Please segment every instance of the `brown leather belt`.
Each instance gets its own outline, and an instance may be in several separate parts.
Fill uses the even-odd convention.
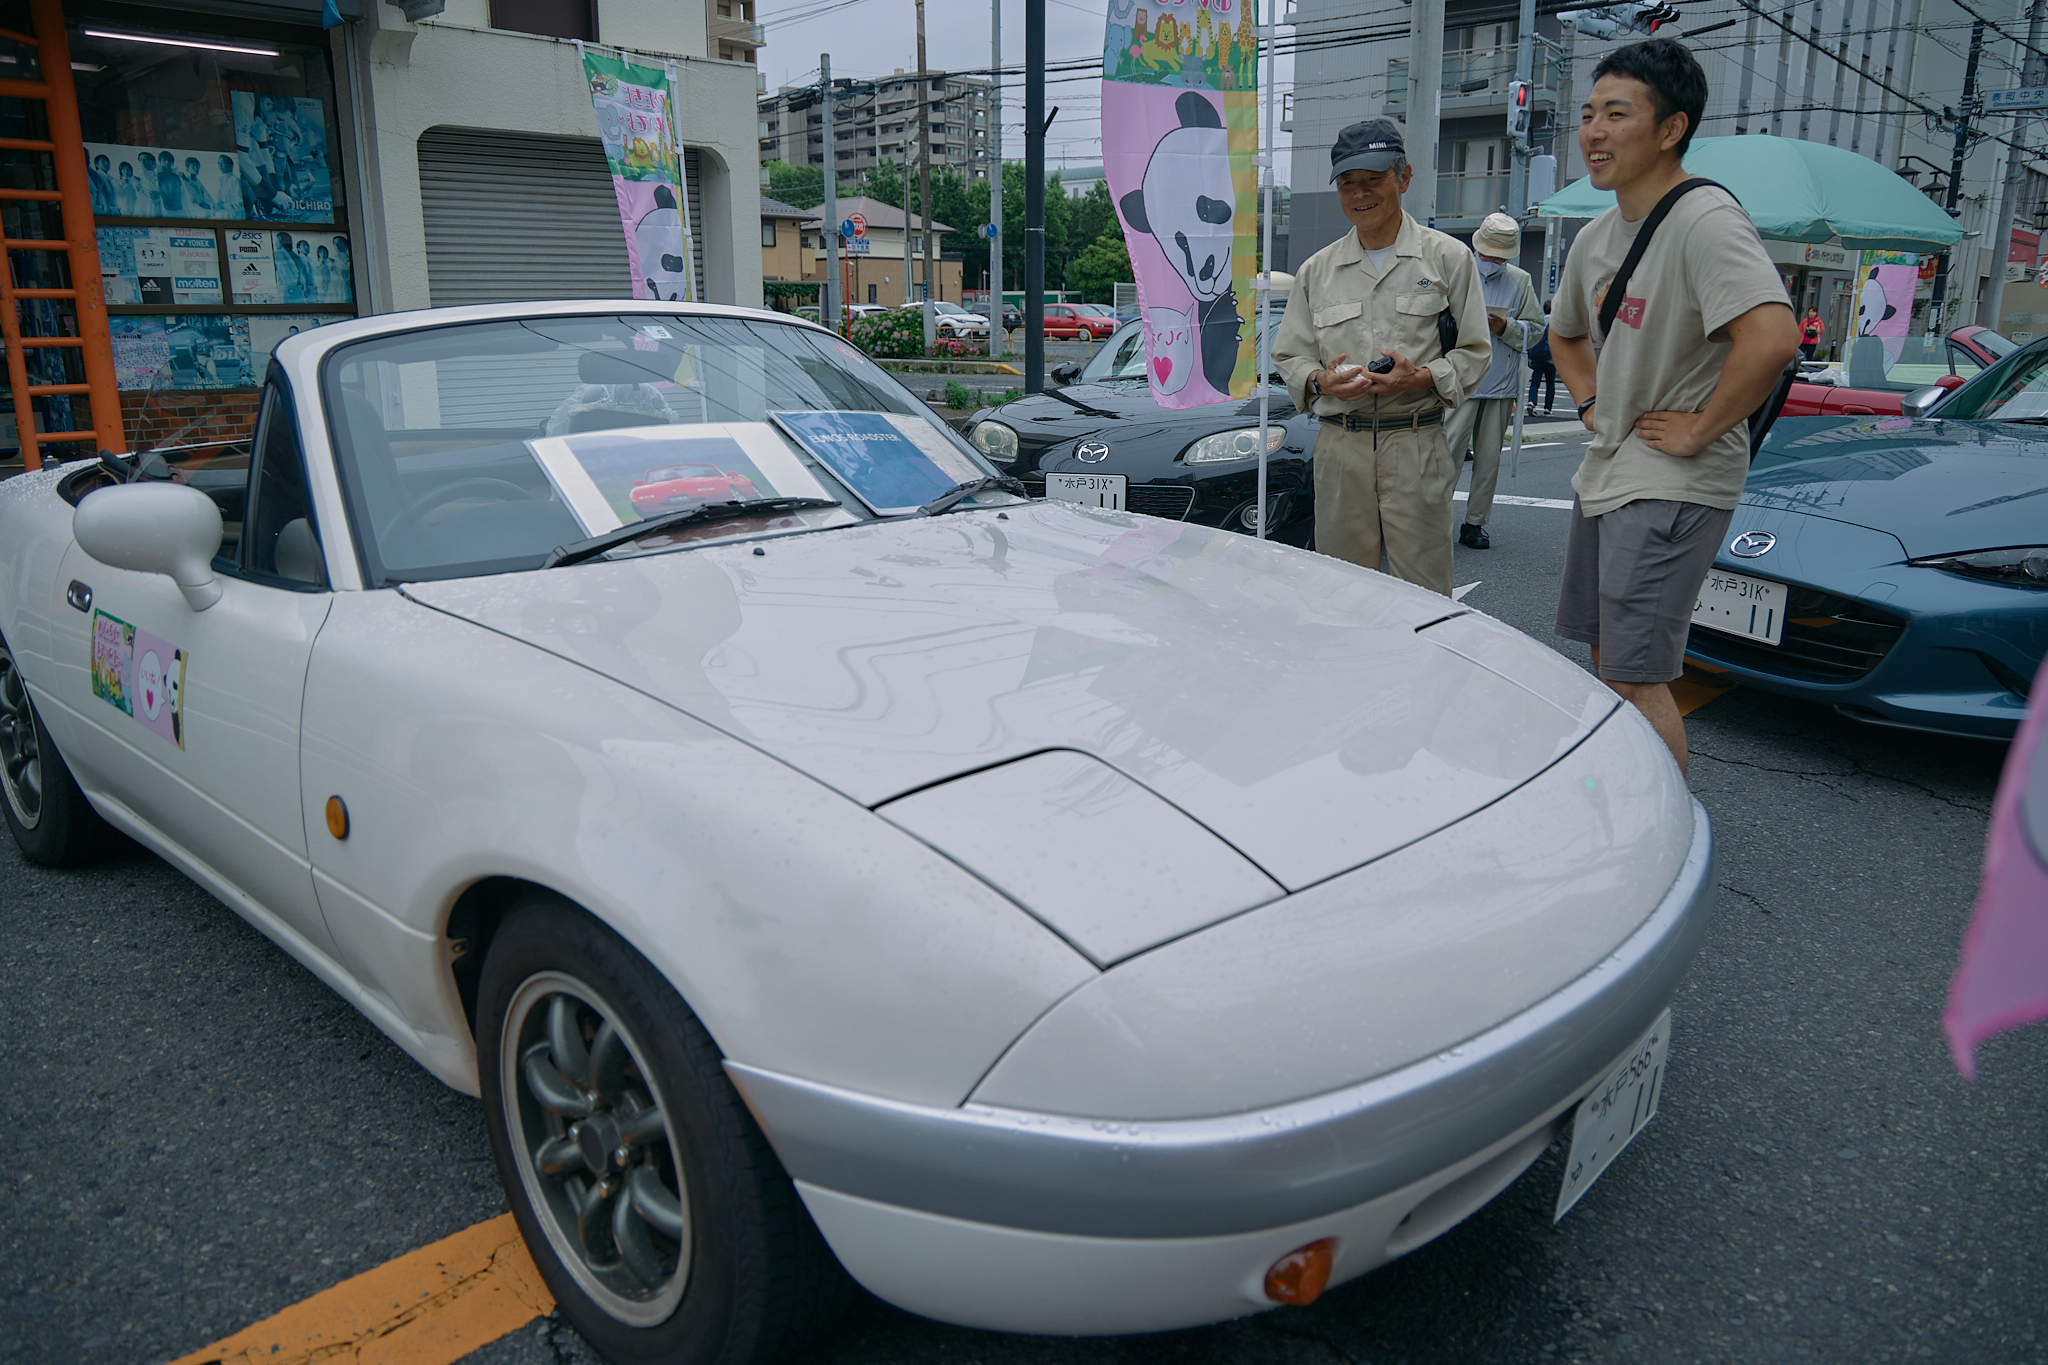
[[[1324,423],[1341,427],[1350,432],[1375,432],[1402,430],[1415,430],[1440,423],[1444,411],[1439,408],[1403,417],[1378,419],[1356,413],[1318,414],[1319,420]]]

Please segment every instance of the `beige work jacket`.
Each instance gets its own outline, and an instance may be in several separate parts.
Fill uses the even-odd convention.
[[[1307,410],[1306,384],[1310,375],[1346,354],[1348,364],[1365,365],[1379,358],[1384,347],[1431,371],[1435,390],[1418,390],[1381,398],[1378,409],[1381,419],[1459,405],[1484,378],[1492,357],[1491,334],[1475,262],[1470,249],[1453,237],[1422,226],[1404,212],[1386,274],[1376,277],[1354,230],[1315,254],[1298,271],[1273,348],[1273,358],[1297,407]],[[1436,318],[1448,305],[1459,319],[1458,345],[1448,356],[1441,353]],[[1371,398],[1347,405],[1324,395],[1313,403],[1316,414],[1373,411]]]

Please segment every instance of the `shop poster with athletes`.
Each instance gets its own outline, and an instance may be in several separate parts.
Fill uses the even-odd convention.
[[[673,120],[673,69],[638,65],[627,59],[606,56],[577,42],[588,81],[599,134],[608,161],[626,245],[634,299],[694,300],[693,241]]]
[[[1103,64],[1102,123],[1105,173],[1119,212],[1139,297],[1151,389],[1161,407],[1185,408],[1250,394],[1257,369],[1252,322],[1257,243],[1257,39],[1254,0],[1109,0]]]

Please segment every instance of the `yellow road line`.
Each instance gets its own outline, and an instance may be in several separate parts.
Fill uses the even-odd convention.
[[[177,1360],[172,1365],[304,1365],[316,1362],[352,1365],[446,1365],[554,1310],[554,1303],[524,1245],[509,1212],[400,1257],[336,1285],[234,1335]]]

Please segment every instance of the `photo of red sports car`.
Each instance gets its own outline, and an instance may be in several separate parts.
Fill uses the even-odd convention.
[[[712,465],[691,464],[660,467],[650,470],[632,489],[629,495],[635,509],[645,515],[707,503],[753,499],[759,495],[754,485],[746,476],[721,470]]]

